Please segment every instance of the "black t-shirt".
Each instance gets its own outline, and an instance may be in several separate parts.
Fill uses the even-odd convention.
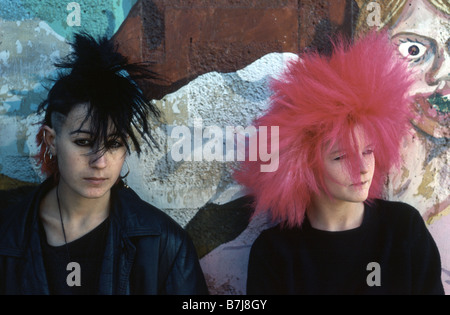
[[[40,233],[43,258],[46,271],[50,294],[63,295],[93,295],[98,293],[99,278],[106,242],[109,223],[109,218],[106,218],[101,224],[85,235],[67,244],[68,248],[64,245],[60,246],[50,246],[47,241],[42,223],[40,225]],[[67,266],[71,262],[75,262],[79,266]]]
[[[439,252],[418,211],[405,203],[377,200],[371,205],[365,205],[363,222],[358,228],[336,232],[324,231],[313,228],[306,217],[301,227],[295,228],[283,228],[279,225],[262,232],[253,245],[251,250],[248,269],[247,294],[444,294],[441,278],[441,266]]]

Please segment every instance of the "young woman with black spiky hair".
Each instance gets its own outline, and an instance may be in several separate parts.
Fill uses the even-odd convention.
[[[166,214],[139,198],[135,192],[124,184],[120,175],[123,165],[132,145],[137,154],[141,152],[140,138],[150,145],[156,144],[150,132],[149,119],[159,118],[159,111],[146,98],[136,82],[144,78],[156,78],[155,74],[136,64],[129,64],[126,58],[119,53],[113,43],[105,37],[97,40],[87,34],[75,34],[72,53],[59,65],[61,73],[38,110],[45,113],[44,121],[36,138],[40,149],[38,160],[47,179],[29,196],[11,210],[0,213],[0,293],[7,294],[207,294],[207,288],[194,246],[186,232]]]

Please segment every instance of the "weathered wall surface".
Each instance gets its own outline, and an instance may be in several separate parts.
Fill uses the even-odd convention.
[[[309,49],[317,49],[326,53],[329,49],[329,38],[340,32],[352,36],[373,25],[388,28],[397,43],[404,44],[403,32],[416,33],[406,50],[415,45],[427,60],[412,60],[412,66],[422,65],[416,86],[417,102],[412,105],[424,119],[413,122],[411,139],[405,141],[405,164],[401,174],[392,174],[387,192],[389,198],[406,201],[420,210],[440,248],[443,262],[443,282],[450,294],[449,201],[448,136],[449,53],[448,49],[449,13],[448,1],[440,10],[425,0],[409,1],[295,0],[228,0],[78,1],[68,7],[71,1],[14,1],[0,0],[0,189],[12,188],[29,183],[37,183],[42,179],[31,157],[36,151],[34,140],[39,119],[34,113],[55,73],[52,63],[69,51],[66,42],[73,32],[85,30],[91,33],[112,36],[125,54],[135,61],[153,61],[155,70],[167,79],[156,88],[143,87],[165,114],[154,130],[161,149],[156,151],[146,150],[139,160],[133,153],[128,159],[130,173],[126,181],[143,198],[168,213],[184,226],[194,239],[211,294],[244,294],[248,256],[251,245],[261,230],[271,225],[266,218],[260,216],[249,223],[249,200],[232,180],[231,173],[237,159],[238,149],[232,144],[240,127],[246,128],[266,108],[270,92],[267,87],[268,79],[280,72],[293,53]],[[180,158],[179,144],[184,143],[184,159]],[[428,16],[439,23],[432,26],[425,20]],[[418,35],[436,39],[428,44]],[[416,18],[408,9],[420,14]],[[433,77],[434,81],[424,80]]]
[[[122,23],[135,1],[80,1],[76,2],[66,1],[0,0],[0,138],[0,173],[9,177],[26,182],[39,182],[39,175],[35,170],[30,160],[30,156],[35,148],[33,138],[36,132],[36,128],[34,124],[39,118],[34,116],[37,106],[45,97],[47,88],[51,86],[51,79],[55,74],[53,63],[68,53],[68,46],[66,41],[74,31],[88,31],[95,35],[104,34],[112,36]]]

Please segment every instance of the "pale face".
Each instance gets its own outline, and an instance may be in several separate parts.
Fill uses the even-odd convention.
[[[86,198],[100,198],[109,196],[111,187],[115,184],[120,174],[126,155],[126,147],[118,140],[108,145],[112,148],[102,154],[91,154],[92,150],[92,137],[89,126],[89,121],[83,124],[87,111],[87,105],[79,105],[70,112],[63,126],[54,139],[52,148],[58,160],[58,165],[60,176],[60,188],[75,194],[75,196]]]
[[[430,135],[438,138],[450,136],[450,130],[449,126],[450,120],[449,112],[450,102],[450,54],[449,50],[450,40],[450,16],[439,11],[426,1],[420,0],[415,0],[407,3],[399,19],[390,31],[393,42],[397,45],[400,55],[409,60],[410,67],[414,72],[415,82],[412,88],[412,94],[414,98],[413,108],[420,117],[413,122],[418,128]]]
[[[356,180],[352,179],[345,162],[348,157],[348,153],[341,150],[339,143],[334,144],[331,148],[330,153],[326,154],[324,159],[325,185],[333,200],[337,202],[363,202],[367,199],[373,176],[375,167],[375,161],[372,144],[367,142],[363,136],[362,131],[356,130],[357,140],[356,146],[359,157],[359,171],[360,177]]]

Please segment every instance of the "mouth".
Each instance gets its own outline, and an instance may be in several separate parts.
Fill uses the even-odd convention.
[[[449,113],[450,103],[450,91],[446,91],[445,95],[441,93],[435,93],[431,95],[428,99],[428,102],[431,104],[432,108],[436,109],[438,115],[445,115]]]
[[[412,121],[413,124],[426,133],[437,138],[446,137],[450,137],[450,130],[448,126],[450,122],[450,115],[449,111],[450,107],[450,89],[444,89],[429,95],[418,94],[414,96],[414,104],[413,109],[417,116]]]
[[[361,187],[365,185],[370,181],[367,180],[365,181],[363,181],[356,183],[351,184],[351,186],[354,186]]]
[[[97,177],[87,177],[89,178],[84,178],[84,180],[85,180],[91,184],[95,185],[99,185],[105,182],[109,178]]]

